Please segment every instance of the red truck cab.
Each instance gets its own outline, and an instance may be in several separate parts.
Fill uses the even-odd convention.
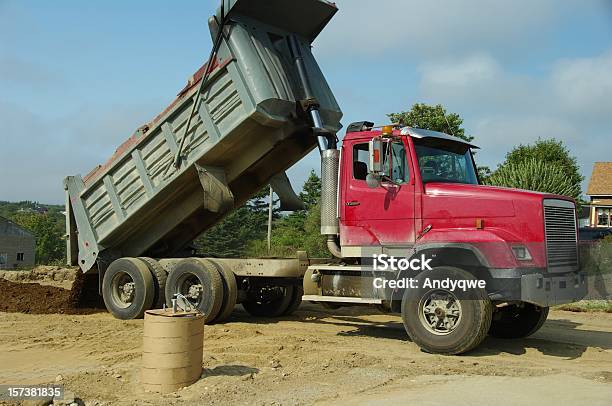
[[[480,184],[472,152],[476,146],[459,138],[433,131],[407,127],[373,127],[368,121],[350,124],[342,143],[338,183],[338,236],[343,267],[313,267],[309,275],[319,290],[311,289],[305,300],[333,301],[328,296],[335,296],[335,303],[374,303],[395,312],[401,312],[408,333],[417,344],[433,352],[458,353],[467,350],[488,333],[502,337],[519,337],[531,334],[543,324],[550,306],[579,300],[586,295],[586,277],[579,271],[576,204],[570,197]],[[438,278],[472,279],[483,281],[483,289],[461,294],[442,289],[436,290],[399,288],[376,280],[395,281],[408,277],[423,280],[424,276]],[[372,264],[382,256],[405,258],[427,258],[432,270],[420,272],[398,269],[378,271]],[[483,321],[477,326],[454,328],[463,313],[479,313]],[[482,307],[473,307],[477,301]]]

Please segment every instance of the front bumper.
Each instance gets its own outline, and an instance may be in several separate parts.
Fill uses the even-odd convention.
[[[585,273],[577,271],[560,274],[547,272],[543,269],[538,268],[534,269],[517,268],[515,269],[489,269],[490,274],[487,283],[487,290],[491,300],[513,301],[517,300],[534,304],[539,306],[546,307],[579,301],[587,295],[587,279]]]

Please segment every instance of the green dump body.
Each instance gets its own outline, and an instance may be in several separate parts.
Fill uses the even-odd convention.
[[[97,167],[85,177],[69,175],[65,180],[69,264],[78,264],[85,273],[93,268],[97,261],[109,261],[115,258],[140,256],[169,257],[176,255],[196,237],[268,184],[272,184],[289,207],[295,199],[284,171],[318,145],[308,117],[300,107],[305,97],[287,38],[293,35],[297,38],[313,93],[318,103],[325,128],[335,134],[340,128],[341,111],[311,52],[311,44],[337,10],[332,3],[316,0],[233,0],[224,2],[223,12],[227,17],[220,46],[215,58],[196,72],[171,104],[151,122],[139,128],[106,163]],[[208,81],[200,96],[180,153],[180,167],[173,166],[205,70],[210,69]],[[222,13],[220,9],[209,24],[214,40]]]

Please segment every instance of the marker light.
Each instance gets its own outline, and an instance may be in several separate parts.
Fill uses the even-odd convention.
[[[393,126],[391,125],[386,125],[382,127],[382,135],[384,136],[388,136],[392,135],[393,131]]]

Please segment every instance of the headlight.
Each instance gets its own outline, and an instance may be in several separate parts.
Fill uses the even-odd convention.
[[[518,245],[520,246],[513,246],[512,249],[514,255],[517,260],[522,261],[527,261],[532,260],[532,256],[531,256],[529,251],[526,247],[522,246]]]

